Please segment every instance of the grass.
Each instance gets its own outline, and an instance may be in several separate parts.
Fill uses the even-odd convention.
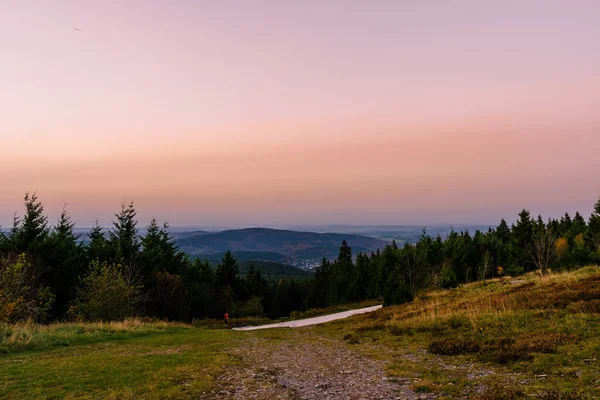
[[[371,357],[383,359],[390,362],[388,371],[391,376],[418,378],[420,383],[412,389],[436,391],[451,397],[468,394],[482,398],[506,398],[524,396],[537,396],[541,398],[586,398],[600,395],[600,270],[596,267],[588,267],[579,270],[542,277],[531,274],[516,280],[508,277],[470,284],[451,290],[438,290],[421,293],[413,302],[398,306],[385,308],[377,312],[317,328],[314,334],[333,336]]]
[[[10,335],[4,337],[3,346],[8,353],[0,356],[0,393],[9,393],[11,399],[31,399],[93,398],[126,399],[197,398],[214,389],[214,379],[225,365],[237,362],[228,356],[227,349],[236,343],[237,339],[225,330],[196,329],[182,324],[154,323],[143,323],[139,321],[127,321],[123,323],[100,324],[57,324],[43,327],[31,325],[3,328],[4,335],[10,330]]]

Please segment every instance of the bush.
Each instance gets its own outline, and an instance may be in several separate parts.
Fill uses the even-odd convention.
[[[39,277],[40,273],[39,269],[30,258],[23,254],[18,256],[11,256],[0,258],[0,323],[13,323],[21,321],[31,320],[37,322],[43,322],[47,317],[54,300],[54,296],[49,288],[41,285]]]
[[[122,265],[94,262],[90,264],[89,273],[82,279],[75,302],[70,309],[71,315],[77,319],[89,321],[108,321],[123,320],[127,317],[134,315],[136,306],[139,300],[139,287],[130,282],[124,277]]]
[[[432,341],[428,347],[429,352],[440,355],[455,355],[475,353],[479,352],[481,348],[480,344],[476,340],[470,339],[453,338],[451,339],[441,339]]]
[[[383,306],[396,305],[403,304],[409,302],[413,300],[413,295],[409,287],[402,281],[398,279],[390,279],[384,289],[384,302]]]
[[[448,266],[444,266],[440,272],[438,283],[439,287],[447,289],[457,287],[458,285],[458,281],[457,277],[452,268]]]
[[[232,314],[236,317],[264,317],[265,315],[263,304],[263,298],[254,296],[249,300],[235,307]]]

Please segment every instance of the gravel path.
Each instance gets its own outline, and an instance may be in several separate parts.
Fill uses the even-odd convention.
[[[346,318],[355,315],[372,312],[382,308],[382,305],[375,306],[359,309],[351,310],[343,312],[316,317],[298,320],[265,325],[239,328],[234,328],[234,330],[246,331],[263,329],[278,328],[294,328],[313,325]]]
[[[321,339],[310,342],[298,340],[282,343],[273,343],[265,339],[254,339],[246,347],[233,349],[231,354],[239,360],[239,365],[229,368],[218,380],[221,390],[212,395],[216,398],[239,399],[303,399],[307,400],[326,399],[427,399],[435,396],[415,393],[410,387],[413,382],[409,379],[388,379],[385,375],[385,363],[367,358],[351,350],[343,342]]]

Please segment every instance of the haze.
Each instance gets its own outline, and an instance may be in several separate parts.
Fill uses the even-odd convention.
[[[567,210],[588,214],[600,194],[600,51],[600,3],[596,1],[454,1],[450,2],[384,1],[168,1],[1,1],[0,6],[0,133],[2,156],[0,167],[0,223],[9,224],[26,191],[37,191],[53,219],[65,202],[78,225],[88,226],[97,218],[106,225],[123,200],[135,200],[143,222],[153,215],[177,225],[216,224],[260,225],[334,223],[356,224],[495,223],[502,217],[512,218],[523,206],[551,218]]]

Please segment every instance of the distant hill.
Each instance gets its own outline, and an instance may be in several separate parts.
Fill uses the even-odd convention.
[[[354,254],[361,252],[369,252],[385,247],[388,241],[368,236],[345,233],[326,233],[304,232],[263,228],[249,228],[245,229],[228,230],[215,233],[198,232],[198,234],[190,233],[174,238],[182,250],[192,255],[204,258],[209,255],[219,257],[227,250],[231,250],[240,259],[251,256],[255,259],[293,263],[303,260],[318,260],[324,257],[331,259],[337,257],[339,247],[342,241],[346,240],[352,248]]]
[[[273,262],[280,263],[284,263],[288,261],[288,257],[285,256],[279,253],[262,251],[264,252],[256,251],[234,251],[233,253],[238,262],[242,262],[255,260]],[[196,258],[213,263],[217,263],[224,257],[225,251],[215,253],[207,254],[200,254],[194,255]]]

